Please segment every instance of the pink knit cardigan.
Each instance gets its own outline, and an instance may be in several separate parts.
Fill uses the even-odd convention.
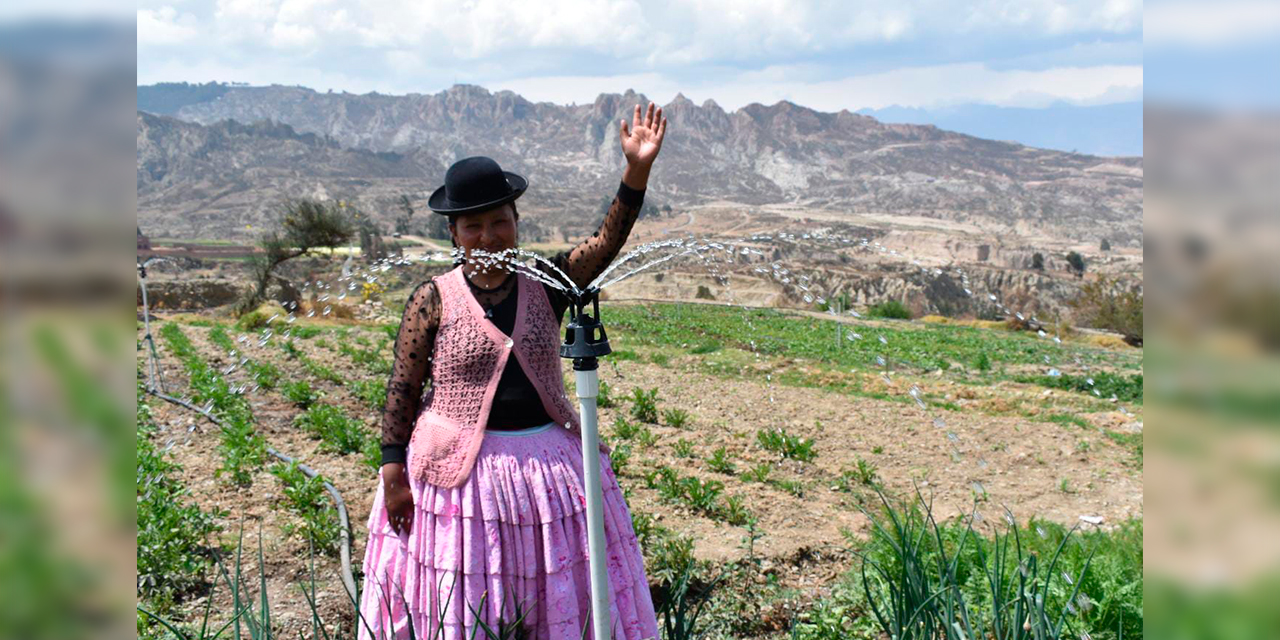
[[[432,384],[416,420],[410,442],[409,472],[413,477],[439,487],[457,487],[465,483],[479,451],[499,380],[510,356],[514,354],[539,395],[548,416],[571,431],[579,434],[580,419],[565,391],[559,355],[559,322],[542,285],[517,273],[518,308],[513,333],[510,338],[490,322],[467,286],[461,266],[434,278],[442,303],[431,372]],[[601,442],[600,450],[610,450]]]

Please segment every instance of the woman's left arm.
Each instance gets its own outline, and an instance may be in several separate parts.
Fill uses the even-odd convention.
[[[620,140],[627,163],[617,195],[600,226],[593,235],[568,252],[565,271],[579,288],[584,288],[614,260],[624,246],[641,208],[651,168],[660,150],[668,126],[660,108],[651,102],[646,112],[642,115],[640,106],[636,105],[631,126],[623,119],[620,124]]]

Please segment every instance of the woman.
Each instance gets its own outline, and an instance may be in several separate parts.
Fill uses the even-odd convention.
[[[417,287],[405,308],[397,339],[383,422],[382,478],[369,519],[370,538],[364,562],[361,638],[408,638],[410,624],[416,637],[470,638],[479,621],[493,631],[520,629],[509,637],[578,640],[589,623],[590,597],[581,443],[574,404],[565,393],[558,354],[559,328],[569,300],[559,292],[524,275],[500,268],[480,268],[470,261]],[[480,156],[457,161],[428,202],[434,212],[449,216],[453,241],[470,259],[475,251],[495,253],[517,245],[519,215],[514,204],[527,187],[525,179]],[[619,254],[639,213],[650,170],[667,131],[661,109],[650,104],[644,115],[637,104],[631,126],[621,121],[620,138],[627,164],[618,193],[600,228],[587,240],[551,260],[582,289]],[[622,640],[657,638],[657,623],[630,514],[602,446],[602,483],[613,637]],[[431,389],[419,404],[428,377]]]

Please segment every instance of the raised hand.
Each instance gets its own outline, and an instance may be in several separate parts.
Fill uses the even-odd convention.
[[[623,151],[629,165],[647,168],[652,165],[660,150],[666,132],[667,122],[662,115],[662,109],[651,102],[643,116],[640,105],[636,105],[631,126],[623,118],[620,128],[620,137]]]

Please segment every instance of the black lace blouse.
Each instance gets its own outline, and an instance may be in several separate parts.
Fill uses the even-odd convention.
[[[441,302],[434,283],[428,280],[417,287],[409,296],[395,343],[393,369],[388,382],[382,424],[382,463],[406,461],[406,449],[430,375],[430,355],[434,352],[436,332],[440,321]],[[618,256],[637,218],[643,202],[644,190],[635,190],[622,183],[602,223],[591,236],[570,250],[556,255],[549,260],[580,287],[584,287],[600,274]],[[543,424],[550,421],[533,385],[516,358],[510,358],[499,381],[486,429],[516,429]],[[478,287],[468,279],[470,290],[495,326],[509,336],[513,333],[518,300],[515,275],[508,275],[502,283],[489,290]],[[552,287],[544,285],[554,312],[561,320],[569,304],[567,297]],[[538,264],[541,270],[550,271],[549,266]]]

